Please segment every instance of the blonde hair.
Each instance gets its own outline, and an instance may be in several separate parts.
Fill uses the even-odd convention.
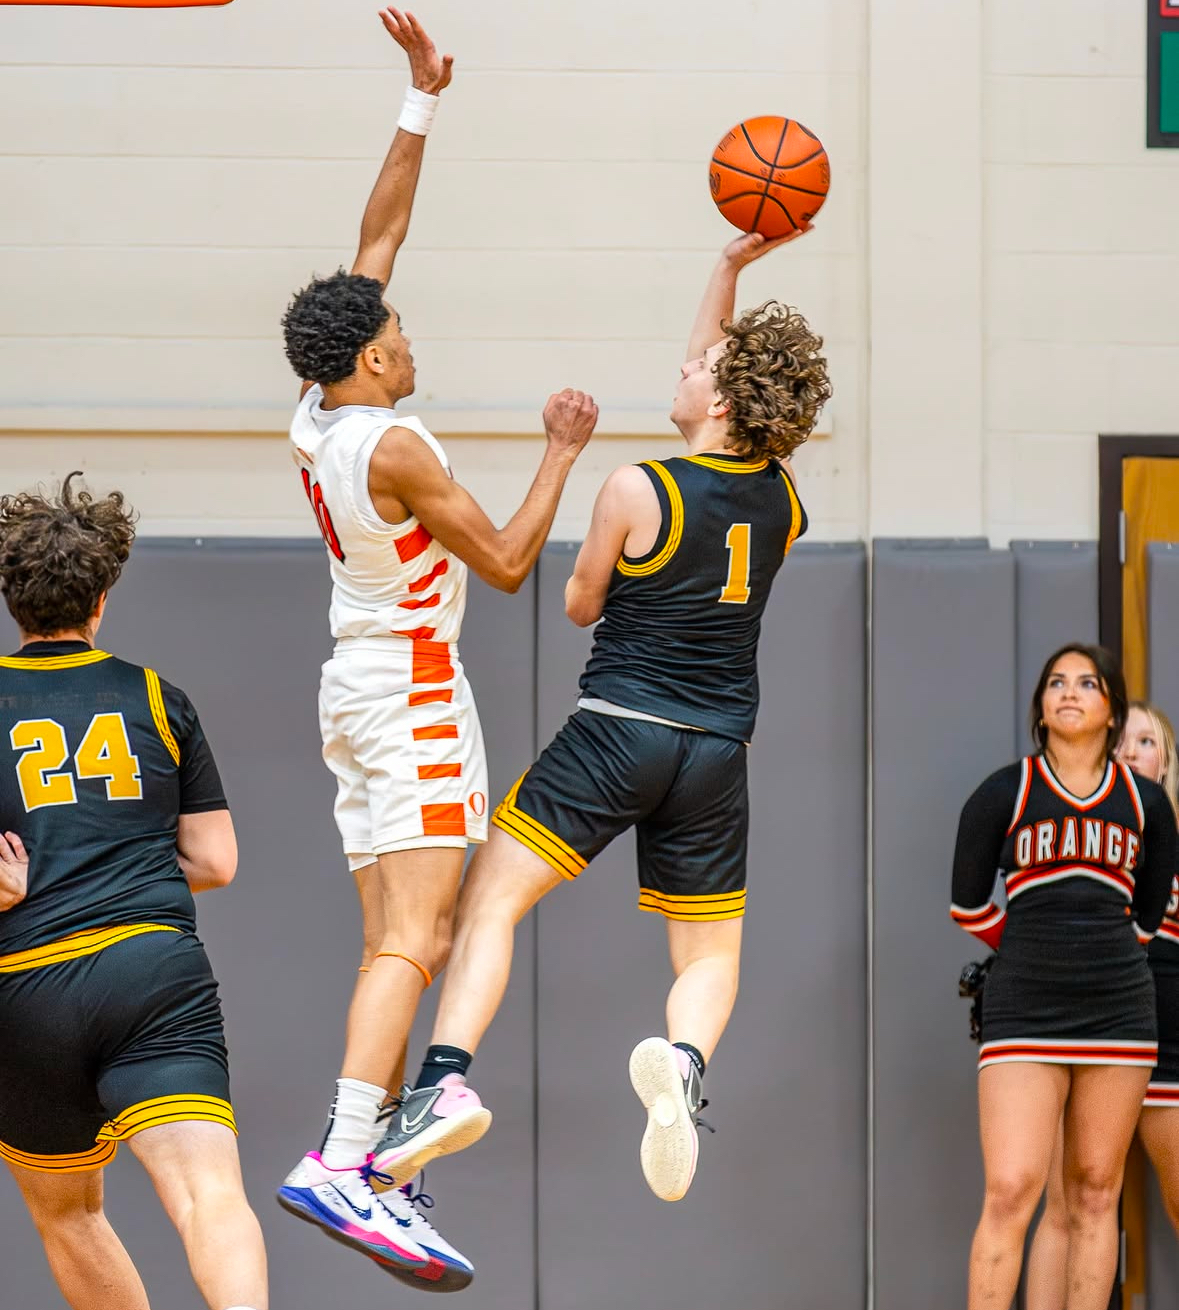
[[[1143,700],[1132,700],[1128,707],[1128,711],[1138,710],[1144,713],[1151,722],[1160,752],[1161,775],[1159,781],[1167,795],[1179,821],[1179,755],[1177,751],[1175,730],[1166,713],[1154,704]]]

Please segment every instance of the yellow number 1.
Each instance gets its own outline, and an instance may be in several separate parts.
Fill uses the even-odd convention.
[[[719,598],[719,603],[746,604],[750,597],[749,579],[750,569],[750,538],[751,526],[747,523],[734,523],[728,530],[725,543],[730,555],[728,577]]]

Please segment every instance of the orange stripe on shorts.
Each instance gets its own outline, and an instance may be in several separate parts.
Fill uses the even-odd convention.
[[[413,683],[434,683],[450,681],[456,674],[451,662],[449,648],[446,643],[414,640],[413,645],[412,678]]]
[[[417,557],[425,551],[433,540],[431,533],[423,526],[419,524],[414,530],[403,537],[393,540],[401,563],[407,563]]]
[[[450,764],[442,764],[420,765],[417,770],[419,780],[427,780],[450,777],[461,777],[462,767],[458,762]]]
[[[408,705],[412,707],[432,703],[451,703],[453,699],[453,689],[448,689],[414,692],[409,693],[408,700]]]
[[[414,728],[412,733],[414,741],[444,739],[457,739],[459,735],[457,724],[442,724],[442,725]]]
[[[442,804],[430,804],[421,806],[423,834],[427,836],[466,836],[466,828],[464,807],[462,803],[444,803]]]

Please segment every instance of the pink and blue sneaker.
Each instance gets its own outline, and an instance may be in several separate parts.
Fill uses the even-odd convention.
[[[321,1228],[328,1236],[389,1266],[408,1271],[426,1269],[433,1259],[410,1233],[417,1213],[409,1203],[393,1202],[374,1193],[368,1178],[368,1166],[333,1169],[324,1164],[318,1151],[305,1155],[284,1181],[277,1194],[278,1203],[289,1212]]]
[[[469,1286],[474,1276],[473,1263],[443,1238],[420,1211],[434,1207],[434,1199],[419,1189],[415,1194],[410,1183],[399,1189],[383,1193],[381,1198],[394,1213],[405,1215],[409,1221],[408,1232],[414,1241],[429,1256],[429,1263],[423,1268],[410,1269],[373,1255],[375,1260],[400,1281],[419,1290],[444,1293],[460,1291]]]

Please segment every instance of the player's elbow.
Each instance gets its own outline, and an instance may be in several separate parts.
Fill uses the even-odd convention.
[[[593,625],[601,616],[600,607],[589,604],[583,600],[574,598],[567,598],[565,606],[567,617],[577,626],[583,628]]]

